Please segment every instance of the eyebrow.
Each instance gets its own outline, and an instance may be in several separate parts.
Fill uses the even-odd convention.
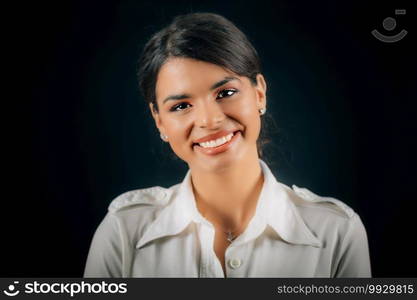
[[[213,90],[231,81],[235,80],[242,81],[238,78],[233,76],[229,76],[213,84],[210,88],[210,90]],[[171,100],[179,100],[188,98],[192,97],[188,94],[178,94],[176,95],[171,95],[167,97],[163,100],[163,104],[168,101]]]

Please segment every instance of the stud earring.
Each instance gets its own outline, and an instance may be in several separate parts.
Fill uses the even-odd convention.
[[[266,108],[263,108],[259,109],[259,111],[260,115],[264,115],[266,111]]]
[[[162,133],[160,133],[160,136],[163,141],[167,142],[168,140],[168,136],[167,136]]]

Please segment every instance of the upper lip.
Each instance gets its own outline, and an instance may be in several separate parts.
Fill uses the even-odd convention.
[[[238,131],[236,130],[222,130],[218,132],[213,134],[208,135],[194,141],[194,143],[201,143],[213,140],[215,140],[222,137],[229,135],[229,134]]]

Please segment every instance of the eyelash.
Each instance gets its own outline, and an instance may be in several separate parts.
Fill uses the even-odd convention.
[[[224,92],[233,92],[233,94],[231,95],[227,95],[220,98],[216,98],[216,100],[219,99],[227,98],[232,96],[239,92],[235,89],[223,89],[225,90],[221,90],[218,95],[219,95]],[[169,110],[172,111],[182,111],[177,109],[178,108],[183,104],[187,104],[186,102],[182,102],[180,103],[175,105]]]

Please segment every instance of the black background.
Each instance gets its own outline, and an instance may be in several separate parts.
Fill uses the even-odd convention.
[[[205,1],[58,1],[50,2],[20,2],[2,7],[4,66],[2,109],[3,155],[2,248],[1,277],[82,277],[91,238],[112,199],[127,190],[158,185],[167,187],[181,181],[187,169],[185,164],[169,157],[170,150],[160,139],[138,90],[136,79],[136,63],[141,49],[150,35],[170,22],[176,14],[202,11],[215,12],[227,17],[246,33],[259,52],[268,86],[268,110],[279,128],[271,134],[275,143],[269,150],[271,168],[279,181],[311,189],[318,194],[341,199],[360,214],[368,233],[374,277],[417,277],[414,239],[417,184],[416,133],[416,30],[412,23],[415,14],[408,2],[385,3],[294,1]],[[409,33],[402,41],[390,44],[378,41],[370,33],[374,28],[387,35],[406,29]],[[396,18],[397,26],[391,33],[382,28],[382,20],[390,16]],[[397,8],[407,9],[406,16],[394,16]]]

